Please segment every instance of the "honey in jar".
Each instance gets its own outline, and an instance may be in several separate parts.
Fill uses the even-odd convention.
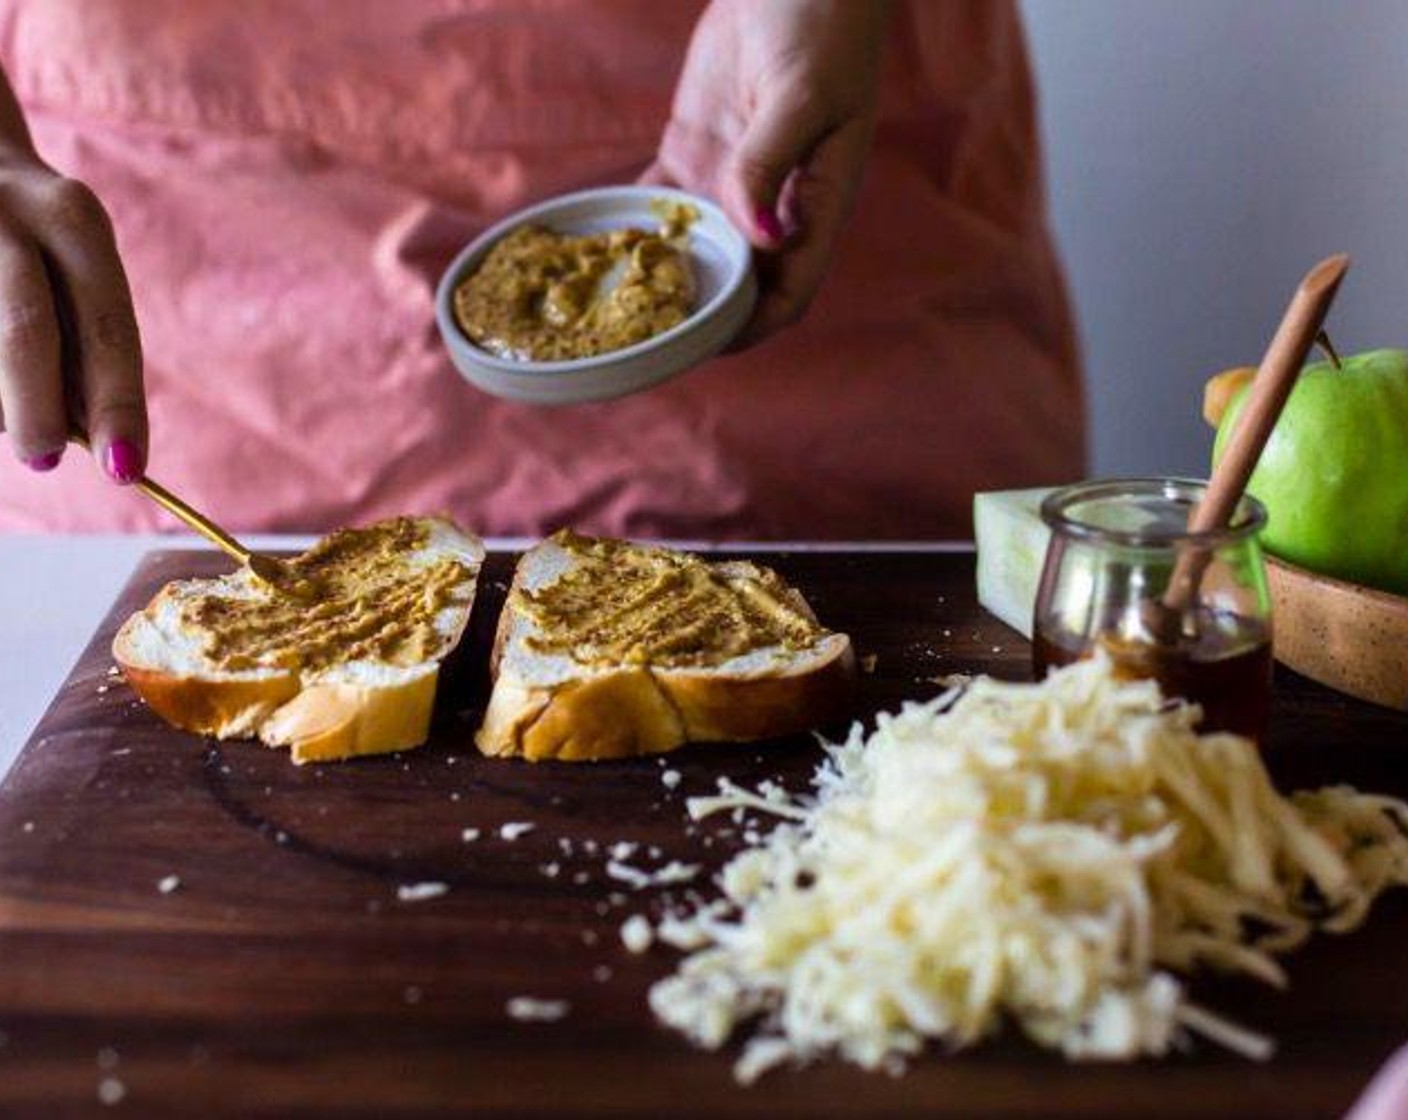
[[[1187,518],[1204,493],[1205,483],[1178,479],[1135,479],[1085,483],[1055,491],[1043,504],[1042,516],[1052,530],[1034,614],[1033,663],[1037,676],[1102,650],[1110,659],[1118,676],[1157,680],[1165,696],[1194,702],[1202,708],[1200,731],[1231,731],[1265,743],[1270,714],[1272,663],[1270,601],[1257,533],[1266,520],[1256,500],[1244,497],[1229,526],[1205,532],[1190,532]],[[1199,575],[1186,602],[1175,611],[1164,600],[1179,560],[1194,554]]]

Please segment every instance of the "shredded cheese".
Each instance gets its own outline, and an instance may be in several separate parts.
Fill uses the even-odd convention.
[[[690,951],[673,974],[651,988],[650,1003],[660,1019],[706,1048],[720,1048],[745,1021],[759,1023],[734,1069],[747,1082],[782,1063],[801,1064],[832,1052],[868,1068],[897,1069],[933,1038],[952,1048],[977,1043],[1008,1018],[1036,1041],[1074,1058],[1127,1058],[1163,1052],[1190,1031],[1256,1059],[1270,1055],[1271,1041],[1189,1003],[1173,971],[1209,965],[1283,985],[1285,977],[1273,954],[1297,946],[1317,927],[1341,931],[1356,927],[1381,889],[1408,882],[1408,804],[1339,787],[1283,798],[1274,790],[1252,742],[1228,734],[1196,734],[1197,708],[1165,705],[1154,682],[1117,682],[1103,660],[1073,665],[1032,686],[983,679],[880,719],[868,739],[857,725],[843,744],[829,746],[809,796],[777,799],[722,784],[719,797],[690,799],[690,817],[743,808],[784,818],[770,834],[729,861],[720,877],[724,897],[657,930],[662,940]]]

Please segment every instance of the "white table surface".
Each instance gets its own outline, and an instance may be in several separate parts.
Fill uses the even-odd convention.
[[[0,736],[0,779],[8,770],[18,752],[143,555],[155,549],[200,548],[203,543],[188,536],[37,536],[11,535],[0,538]],[[965,551],[973,547],[967,543],[831,543],[791,542],[760,545],[725,545],[768,551],[878,549],[882,550]],[[246,539],[251,547],[271,550],[304,548],[312,537],[265,536]],[[493,538],[486,542],[490,548],[519,548],[527,541]],[[671,542],[706,551],[711,545],[698,542]]]

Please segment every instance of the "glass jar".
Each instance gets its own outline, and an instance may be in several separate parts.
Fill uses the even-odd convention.
[[[1226,730],[1264,741],[1269,717],[1272,669],[1270,600],[1258,533],[1265,523],[1265,509],[1252,497],[1244,497],[1227,528],[1195,533],[1188,530],[1189,515],[1205,493],[1206,483],[1181,479],[1130,479],[1081,483],[1055,491],[1043,501],[1041,512],[1051,534],[1035,605],[1033,655],[1037,676],[1103,649],[1110,655],[1119,676],[1157,679],[1165,694],[1195,702],[1204,709],[1200,730]],[[1169,590],[1176,570],[1187,593],[1180,595]]]

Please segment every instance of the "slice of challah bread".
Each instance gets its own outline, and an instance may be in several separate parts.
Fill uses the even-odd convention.
[[[128,617],[113,641],[113,654],[125,678],[154,711],[176,727],[221,739],[257,737],[272,746],[289,746],[296,764],[414,748],[427,738],[441,660],[458,644],[468,619],[485,550],[478,539],[440,518],[398,518],[331,534],[293,562],[310,587],[299,597],[286,596],[261,583],[246,568],[219,578],[175,581],[165,586],[145,609]]]
[[[668,751],[687,742],[756,740],[792,734],[848,715],[852,700],[856,664],[849,637],[821,629],[803,596],[768,569],[740,560],[714,563],[662,548],[560,533],[523,554],[499,622],[491,669],[495,682],[476,744],[485,755],[568,760],[608,759]],[[752,617],[738,633],[738,612]]]

